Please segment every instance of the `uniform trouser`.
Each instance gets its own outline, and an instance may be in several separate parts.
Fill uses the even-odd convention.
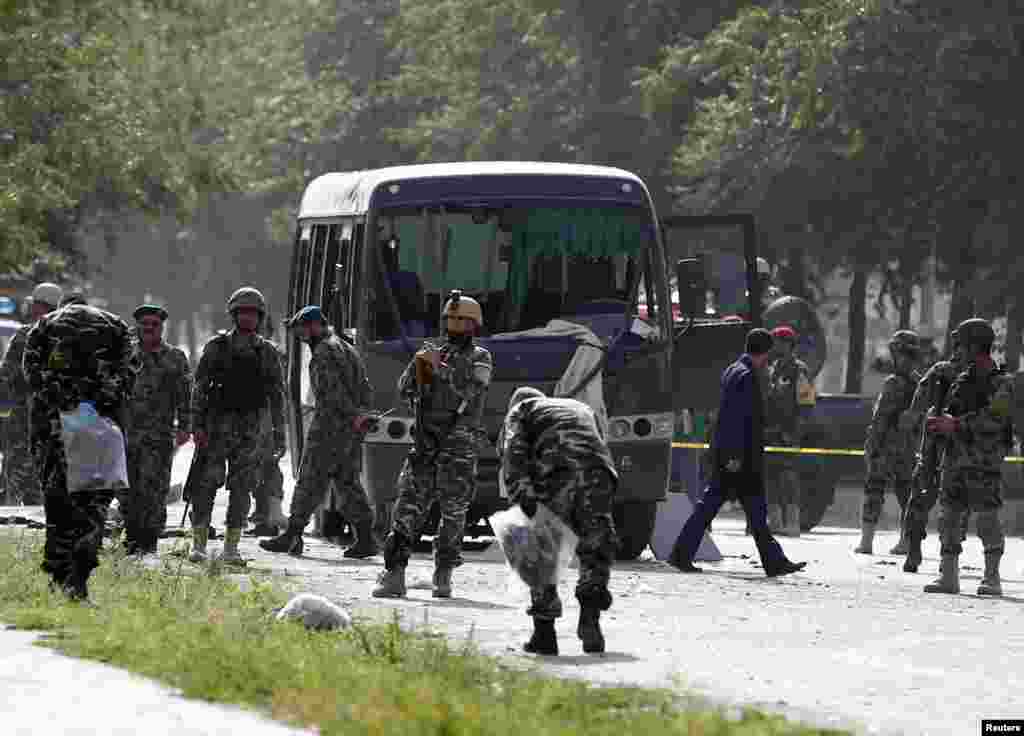
[[[713,481],[705,490],[677,539],[672,554],[674,558],[691,562],[698,550],[708,524],[714,519],[726,499],[723,486],[733,486],[736,490],[730,496],[736,496],[742,505],[765,572],[771,573],[779,569],[787,559],[780,545],[770,532],[767,525],[767,503],[760,479],[740,473],[735,476],[723,472],[723,479]]]
[[[289,526],[293,528],[305,528],[315,510],[323,501],[332,480],[342,505],[342,513],[353,527],[373,523],[373,513],[360,479],[362,467],[362,441],[351,432],[337,430],[333,432],[310,432],[303,450],[299,474],[291,504]]]
[[[467,442],[446,444],[438,453],[423,454],[414,449],[408,455],[399,475],[397,485],[398,495],[393,508],[391,530],[384,544],[385,565],[388,570],[406,565],[413,547],[418,541],[433,503],[438,502],[440,509],[440,521],[434,541],[435,564],[439,567],[455,567],[462,564],[461,549],[467,513],[475,492],[476,451],[474,446]]]
[[[1000,470],[960,469],[962,470],[943,470],[940,494],[940,515],[939,520],[940,552],[943,556],[960,554],[962,550],[961,539],[961,520],[968,509],[976,514],[977,534],[983,545],[985,554],[1002,554],[1004,550],[1004,538],[999,513],[1002,503],[1002,478]]]
[[[229,494],[226,524],[228,528],[244,528],[248,514],[250,493],[258,485],[263,443],[259,412],[233,412],[220,415],[209,423],[206,456],[192,499],[194,509],[192,519],[193,528],[203,528],[209,526],[217,489],[225,484]]]
[[[174,454],[174,442],[169,429],[164,432],[151,434],[136,433],[128,438],[127,457],[129,489],[117,493],[125,530],[125,540],[130,549],[136,547],[144,551],[156,551],[158,538],[166,526],[167,515],[166,500],[170,483]]]
[[[901,509],[907,508],[911,487],[911,473],[902,465],[894,466],[883,459],[872,459],[867,464],[867,476],[865,482],[862,512],[862,524],[877,526],[884,504],[884,495],[887,488],[891,488]]]
[[[44,502],[38,475],[30,446],[27,408],[18,406],[12,410],[7,422],[3,464],[5,505],[36,505]]]
[[[114,490],[101,490],[85,491],[69,494],[67,488],[67,469],[61,438],[41,426],[33,435],[33,453],[36,463],[37,473],[44,495],[44,507],[46,523],[42,568],[58,585],[85,581],[98,564],[98,554],[102,541],[107,510],[114,496]]]
[[[579,562],[579,575],[574,595],[582,607],[603,610],[610,608],[613,599],[607,587],[617,547],[617,541],[612,512],[616,483],[605,468],[594,468],[577,471],[549,493],[538,495],[537,500],[550,508],[578,537],[576,552]],[[531,589],[531,604],[526,614],[538,619],[554,620],[562,615],[562,603],[554,584]]]
[[[280,468],[280,458],[276,457],[271,436],[269,434],[264,446],[262,459],[259,472],[260,480],[258,487],[254,491],[254,517],[257,522],[265,521],[269,512],[270,502],[274,498],[283,499],[284,476]]]

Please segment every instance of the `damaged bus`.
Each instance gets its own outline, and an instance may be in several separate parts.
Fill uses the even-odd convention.
[[[322,305],[334,327],[362,350],[374,390],[374,409],[388,413],[365,438],[363,480],[377,515],[377,531],[386,534],[398,471],[413,440],[411,411],[397,395],[397,378],[425,338],[438,337],[442,328],[442,306],[451,289],[459,289],[482,304],[484,324],[478,341],[493,354],[494,371],[484,413],[488,440],[479,453],[475,499],[467,521],[467,534],[483,532],[489,515],[507,505],[498,483],[499,460],[494,446],[510,393],[520,385],[532,385],[554,395],[575,397],[590,404],[604,423],[620,477],[615,516],[621,541],[620,558],[637,557],[651,538],[658,502],[666,497],[675,424],[674,392],[683,406],[704,406],[707,380],[682,393],[671,369],[676,332],[690,332],[690,358],[709,370],[709,351],[742,348],[742,333],[731,323],[709,343],[708,332],[674,325],[665,238],[643,181],[621,169],[586,165],[518,162],[467,162],[415,165],[322,175],[308,184],[301,201],[290,275],[288,313],[310,303]],[[307,374],[308,349],[292,337],[287,344],[292,457],[300,457],[310,399]]]

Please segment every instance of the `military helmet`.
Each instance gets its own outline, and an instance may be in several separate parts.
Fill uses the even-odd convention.
[[[238,289],[229,297],[227,304],[227,311],[232,314],[238,309],[243,308],[255,308],[263,315],[266,311],[266,302],[261,292],[253,287],[246,286]]]
[[[921,348],[919,335],[915,332],[910,330],[899,330],[892,335],[889,344],[890,351],[895,352],[901,352],[913,355],[919,354]]]
[[[986,352],[990,352],[995,339],[995,333],[990,323],[986,320],[979,318],[971,318],[960,323],[955,332],[957,338],[960,344],[966,348],[972,348]]]
[[[461,291],[457,290],[453,290],[450,295],[444,306],[444,317],[462,317],[472,319],[476,324],[478,328],[483,326],[481,305],[475,299],[463,295]]]
[[[53,283],[44,282],[36,285],[32,292],[31,297],[34,303],[40,303],[55,308],[59,306],[63,298],[63,291],[59,286]]]

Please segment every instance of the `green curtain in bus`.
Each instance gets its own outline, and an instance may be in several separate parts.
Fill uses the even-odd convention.
[[[636,220],[614,210],[591,208],[558,208],[532,210],[526,221],[513,229],[513,250],[509,267],[509,288],[511,298],[518,304],[524,303],[529,288],[530,266],[534,257],[557,255],[599,257],[621,255],[638,255],[646,236],[644,226]]]

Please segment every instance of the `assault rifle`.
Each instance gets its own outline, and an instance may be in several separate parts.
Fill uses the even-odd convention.
[[[928,418],[939,416],[944,412],[949,392],[952,384],[942,376],[936,376],[930,385],[929,408],[922,430],[918,454],[920,468],[918,481],[919,489],[933,491],[938,488],[938,471],[945,448],[945,439],[940,435],[928,432],[925,426]]]

